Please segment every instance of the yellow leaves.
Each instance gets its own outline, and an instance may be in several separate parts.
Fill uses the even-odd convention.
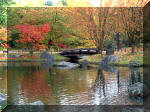
[[[8,41],[7,40],[7,29],[5,27],[1,27],[3,28],[0,28],[0,40]]]
[[[94,44],[93,40],[87,40],[89,39],[85,40],[86,44],[85,43],[84,47],[91,48],[96,48],[96,46]]]
[[[105,35],[104,38],[106,39],[113,38],[111,36],[107,35]]]

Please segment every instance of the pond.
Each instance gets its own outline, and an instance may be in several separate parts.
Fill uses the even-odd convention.
[[[37,102],[41,104],[48,105],[142,105],[143,103],[142,99],[129,97],[128,87],[133,84],[137,82],[143,82],[143,73],[142,68],[131,69],[127,67],[111,68],[107,68],[103,69],[98,66],[92,66],[89,68],[81,68],[77,67],[69,69],[64,69],[57,67],[46,68],[43,64],[39,63],[22,63],[24,62],[16,63],[12,62],[7,64],[1,64],[0,67],[1,72],[0,78],[5,80],[1,81],[0,83],[3,83],[3,86],[0,86],[0,91],[6,90],[6,86],[7,84],[8,90],[8,105],[27,105],[34,104]],[[8,79],[8,83],[6,84],[6,79]],[[7,73],[7,77],[6,76]]]

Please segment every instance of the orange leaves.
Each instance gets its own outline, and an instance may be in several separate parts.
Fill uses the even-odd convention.
[[[44,73],[48,71],[44,71],[42,70],[41,72],[35,71],[31,71],[33,70],[29,71],[33,74],[29,76],[31,77],[29,79],[26,75],[26,73],[22,78],[23,80],[22,81],[21,88],[22,94],[30,98],[35,98],[40,97],[40,98],[42,97],[51,98],[51,88],[47,85],[49,84],[45,83],[45,75],[42,74],[46,74]]]
[[[0,39],[6,41],[7,41],[7,29],[3,27],[1,28],[0,29]]]
[[[128,35],[127,36],[129,41],[131,41],[135,43],[137,43],[138,39],[138,38],[142,38],[138,35],[140,34],[141,34],[141,33],[143,29],[142,29],[143,27],[142,8],[135,8],[131,7],[129,8],[123,8],[119,9],[121,10],[121,15],[120,15],[122,19],[122,24],[125,31]]]
[[[20,42],[24,46],[28,48],[31,47],[29,48],[37,49],[37,50],[41,48],[44,48],[44,45],[42,45],[43,41],[45,38],[44,39],[45,34],[49,32],[50,30],[50,23],[46,23],[46,24],[38,26],[31,25],[27,24],[23,25],[16,25],[17,30],[18,29],[21,34],[19,34],[19,38],[20,37],[17,41],[16,39],[16,42]]]
[[[4,41],[0,43],[1,47],[8,48],[10,48],[8,44],[6,43],[7,41],[7,29],[5,27],[1,27],[3,28],[0,28],[0,40]]]

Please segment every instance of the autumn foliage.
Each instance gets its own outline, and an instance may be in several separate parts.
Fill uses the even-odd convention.
[[[16,27],[19,31],[20,32],[19,37],[21,37],[17,40],[16,41],[16,42],[20,42],[24,48],[32,49],[36,49],[37,50],[41,48],[46,48],[46,47],[43,43],[44,38],[45,40],[45,36],[50,30],[50,23],[45,23],[47,24],[37,26],[33,25],[26,24],[24,25],[16,25]]]
[[[143,18],[142,8],[124,8],[126,6],[137,4],[138,2],[137,0],[133,1],[128,4],[126,3],[127,1],[123,4],[121,2],[122,0],[115,4],[114,1],[111,2],[107,0],[105,4],[101,3],[102,6],[120,6],[123,8],[114,7],[77,7],[73,8],[69,7],[58,7],[36,8],[10,8],[8,12],[8,31],[12,31],[9,37],[9,46],[14,45],[13,48],[18,48],[16,47],[23,48],[34,49],[38,50],[42,48],[46,48],[49,44],[48,43],[49,39],[53,41],[53,43],[50,50],[58,50],[58,48],[86,48],[84,47],[93,48],[98,48],[102,55],[102,51],[107,49],[107,43],[110,44],[109,41],[113,41],[113,46],[116,47],[117,37],[115,36],[119,33],[120,47],[132,47],[130,46],[136,47],[136,45],[142,43],[142,22]],[[141,4],[142,1],[138,3]],[[16,27],[16,22],[18,24]],[[19,30],[17,32],[16,28]],[[18,35],[19,32],[19,37]]]
[[[0,46],[4,48],[9,48],[8,44],[7,43],[7,29],[5,27],[1,27],[3,28],[0,28]]]
[[[61,43],[56,44],[59,46],[57,47],[64,48],[64,49],[69,47],[67,47],[67,46]]]

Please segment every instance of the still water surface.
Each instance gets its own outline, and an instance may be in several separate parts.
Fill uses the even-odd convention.
[[[8,66],[1,64],[0,67],[1,72],[0,74],[0,78],[4,78],[7,74],[8,82],[8,104],[21,105],[33,103],[39,101],[46,105],[141,105],[142,101],[138,99],[133,99],[129,97],[128,86],[134,83],[138,82],[142,82],[142,68],[132,69],[125,67],[121,67],[117,68],[113,71],[99,69],[101,68],[97,66],[93,66],[87,69],[85,68],[60,69],[59,67],[46,68],[40,63],[9,63]],[[5,89],[4,86],[0,86],[1,91]]]

